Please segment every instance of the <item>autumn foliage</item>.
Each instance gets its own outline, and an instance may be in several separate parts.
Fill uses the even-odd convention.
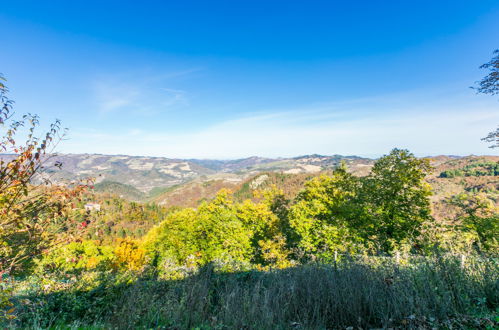
[[[86,188],[87,184],[75,183],[66,186],[60,185],[51,185],[49,177],[41,175],[41,170],[45,164],[51,160],[49,155],[62,137],[60,122],[56,121],[50,126],[49,131],[39,137],[37,130],[39,123],[38,116],[29,114],[24,116],[19,120],[13,120],[12,103],[7,96],[8,91],[4,84],[0,84],[0,115],[2,128],[7,128],[0,141],[0,152],[8,155],[0,159],[0,273],[10,273],[14,271],[22,271],[34,257],[58,243],[60,237],[60,232],[68,228],[71,221],[72,203]],[[26,137],[22,142],[15,140],[26,133]]]

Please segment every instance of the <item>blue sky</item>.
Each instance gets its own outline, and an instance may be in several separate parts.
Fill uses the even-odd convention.
[[[480,139],[499,124],[499,99],[474,93],[469,87],[486,74],[477,67],[491,58],[493,49],[499,48],[499,1],[139,1],[3,1],[0,7],[0,28],[2,32],[2,48],[0,52],[0,70],[7,78],[17,114],[29,112],[40,114],[45,125],[57,117],[70,129],[68,139],[59,146],[60,152],[121,154],[190,158],[235,158],[255,155],[272,157],[311,154],[353,154],[374,157],[387,153],[393,147],[408,148],[419,156],[443,154],[494,154]]]

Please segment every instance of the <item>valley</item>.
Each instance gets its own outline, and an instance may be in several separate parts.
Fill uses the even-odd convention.
[[[233,192],[237,199],[253,198],[253,191],[274,185],[283,190],[287,198],[293,199],[304,186],[305,182],[314,177],[329,173],[343,162],[347,167],[348,171],[357,176],[364,176],[368,174],[376,160],[362,157],[334,155],[333,156],[311,155],[289,158],[272,158],[251,157],[243,159],[229,160],[174,159],[158,157],[144,157],[117,155],[77,154],[61,154],[47,159],[42,176],[49,177],[54,183],[89,178],[95,178],[95,193],[109,194],[131,201],[156,203],[162,206],[195,207],[202,201],[208,201],[215,197],[218,191],[225,188]],[[482,192],[488,195],[498,204],[497,195],[499,188],[499,180],[497,175],[472,175],[448,177],[445,173],[455,171],[478,164],[499,162],[499,156],[437,156],[429,158],[433,170],[426,180],[431,186],[433,190],[432,202],[436,205],[434,210],[438,218],[443,218],[448,210],[440,205],[451,196],[467,192]]]

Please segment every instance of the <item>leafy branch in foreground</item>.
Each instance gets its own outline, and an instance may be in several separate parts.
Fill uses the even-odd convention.
[[[35,136],[39,121],[38,116],[29,114],[25,115],[20,120],[12,121],[12,101],[7,97],[8,90],[2,82],[0,88],[0,128],[8,127],[0,139],[0,153],[4,154],[0,161],[0,274],[10,273],[23,270],[33,258],[52,246],[57,242],[56,234],[67,228],[67,224],[72,208],[71,199],[79,196],[86,186],[78,183],[74,184],[70,187],[51,185],[49,178],[40,174],[44,164],[50,160],[50,155],[64,135],[58,119],[51,125],[49,131],[41,137]],[[16,136],[26,132],[26,139],[21,143],[16,142]],[[20,132],[23,127],[26,131]],[[1,76],[2,81],[6,80]]]
[[[490,72],[483,79],[478,82],[478,87],[474,88],[479,93],[494,95],[499,95],[499,49],[497,49],[492,53],[496,55],[488,62],[480,66],[480,69],[488,69]],[[481,140],[491,143],[490,148],[495,148],[499,147],[499,127],[494,131],[491,132],[485,137]]]
[[[496,55],[488,62],[484,64],[479,67],[481,69],[487,69],[491,72],[482,79],[478,83],[478,87],[474,89],[476,89],[478,93],[489,94],[494,95],[499,94],[499,49],[497,49],[492,53]]]
[[[489,134],[485,137],[480,140],[490,143],[492,143],[493,144],[488,147],[491,148],[495,148],[499,147],[499,126],[495,131],[489,132]]]

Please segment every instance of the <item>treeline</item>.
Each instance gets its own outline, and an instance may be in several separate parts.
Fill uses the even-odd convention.
[[[128,238],[137,239],[143,236],[156,224],[160,222],[171,212],[177,208],[167,208],[154,203],[140,203],[126,200],[115,196],[111,194],[95,194],[91,192],[87,193],[83,201],[79,203],[79,207],[83,209],[85,203],[95,203],[99,205],[100,211],[89,211],[85,212],[80,223],[79,230],[74,233],[78,238],[89,240],[95,240],[102,244],[110,244],[118,238]]]
[[[479,162],[467,165],[460,169],[447,170],[440,173],[440,177],[443,178],[466,177],[470,177],[471,176],[475,177],[484,176],[499,176],[499,162]]]

